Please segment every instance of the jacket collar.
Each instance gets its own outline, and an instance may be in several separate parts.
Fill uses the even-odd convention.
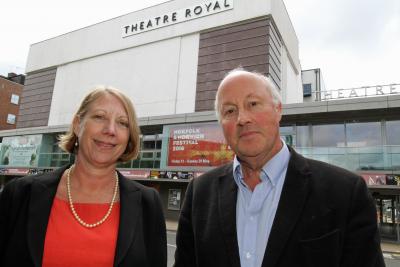
[[[236,212],[237,190],[237,186],[234,180],[233,175],[232,164],[227,164],[223,169],[222,173],[219,177],[218,183],[218,204],[220,219],[220,223],[225,242],[226,247],[232,267],[240,267],[239,252],[237,237],[236,224]]]
[[[32,182],[29,206],[28,211],[27,234],[27,241],[29,250],[35,266],[42,266],[42,260],[44,248],[44,244],[47,227],[53,200],[55,196],[59,182],[63,173],[70,166],[63,166],[55,171],[39,175],[32,178]]]
[[[292,148],[288,146],[291,154],[288,166],[288,168],[281,196],[276,213],[265,253],[262,266],[275,266],[281,255],[285,246],[289,239],[296,224],[302,213],[309,191],[308,184],[311,173],[307,160],[303,157],[295,152]]]
[[[121,262],[125,256],[138,231],[138,225],[139,219],[143,217],[141,205],[142,205],[141,201],[142,197],[141,192],[135,184],[118,172],[120,180],[120,216],[118,234],[115,256],[114,262],[114,266],[118,266]]]

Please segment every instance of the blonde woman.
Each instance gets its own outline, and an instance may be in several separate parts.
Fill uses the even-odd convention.
[[[134,266],[165,267],[167,263],[166,234],[165,222],[159,197],[156,191],[124,177],[115,169],[118,162],[131,160],[137,156],[139,148],[139,129],[133,105],[124,94],[114,88],[96,88],[85,97],[73,118],[70,130],[60,138],[60,147],[71,153],[75,153],[75,163],[61,168],[53,172],[14,180],[6,185],[0,197],[0,266]]]

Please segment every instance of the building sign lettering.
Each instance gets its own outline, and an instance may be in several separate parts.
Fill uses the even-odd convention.
[[[400,84],[391,84],[389,85],[368,86],[357,88],[343,89],[327,91],[320,91],[322,101],[328,100],[332,100],[349,98],[366,97],[379,96],[395,94],[400,94]]]
[[[122,27],[122,37],[124,38],[133,35],[163,27],[186,21],[229,10],[233,8],[233,0],[216,0],[212,1],[209,1],[190,7],[152,17],[140,20]]]

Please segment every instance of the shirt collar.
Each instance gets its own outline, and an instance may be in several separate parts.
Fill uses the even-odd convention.
[[[281,176],[281,173],[287,169],[289,158],[290,160],[290,153],[288,148],[284,140],[281,140],[283,145],[280,151],[263,166],[262,171],[263,173],[259,176],[262,181],[269,179],[274,187]],[[233,173],[234,179],[238,186],[246,186],[243,180],[243,175],[242,171],[241,164],[236,154],[233,161]]]

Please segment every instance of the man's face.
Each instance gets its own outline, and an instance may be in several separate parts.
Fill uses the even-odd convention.
[[[281,117],[281,104],[277,105],[273,103],[271,94],[266,89],[267,84],[258,77],[253,74],[244,72],[239,72],[227,77],[220,86],[218,97],[218,106],[220,114],[220,122],[227,142],[239,158],[244,161],[262,159],[269,159],[279,151],[281,144],[279,133],[279,124]]]

